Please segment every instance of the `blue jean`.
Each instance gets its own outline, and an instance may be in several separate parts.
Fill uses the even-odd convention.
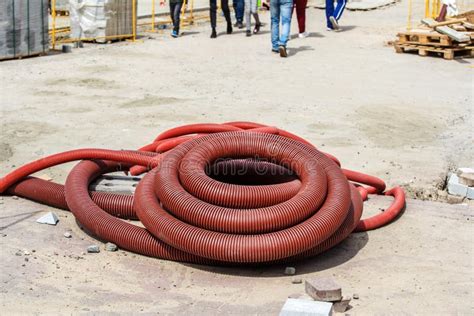
[[[233,6],[235,13],[235,17],[237,22],[243,22],[244,14],[244,0],[233,0]]]
[[[332,29],[333,28],[329,18],[332,16],[338,21],[341,17],[346,5],[347,1],[348,0],[337,0],[337,5],[335,9],[334,4],[334,0],[326,0],[326,9],[327,27]]]
[[[280,45],[286,47],[289,38],[290,32],[292,14],[293,4],[293,0],[270,0],[271,22],[271,34],[272,49],[277,50]],[[282,23],[281,34],[280,31],[280,18]]]

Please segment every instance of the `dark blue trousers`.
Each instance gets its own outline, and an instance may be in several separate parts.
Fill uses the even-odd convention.
[[[332,25],[329,19],[332,15],[338,21],[341,17],[343,12],[346,6],[347,0],[337,0],[337,4],[335,8],[334,5],[334,0],[326,0],[326,9],[327,27],[332,29]]]

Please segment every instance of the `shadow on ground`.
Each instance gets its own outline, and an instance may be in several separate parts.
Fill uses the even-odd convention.
[[[292,47],[288,49],[288,56],[293,56],[301,52],[307,51],[311,51],[315,49],[310,46],[306,46],[306,45],[304,46],[296,47],[294,48]]]
[[[362,232],[360,233],[354,233],[350,235],[338,245],[314,257],[301,260],[296,262],[284,264],[263,265],[253,266],[210,266],[182,263],[185,265],[200,270],[221,274],[248,277],[254,277],[267,278],[280,277],[284,276],[285,267],[291,266],[296,268],[296,275],[302,275],[327,270],[345,263],[357,255],[357,253],[368,243],[368,233]]]

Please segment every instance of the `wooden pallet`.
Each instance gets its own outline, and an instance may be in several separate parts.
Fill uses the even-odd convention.
[[[417,52],[419,56],[437,55],[441,55],[444,59],[451,60],[457,57],[464,57],[468,58],[470,57],[474,57],[474,46],[458,47],[439,47],[422,45],[404,44],[406,43],[395,42],[394,46],[397,53],[402,53]]]
[[[453,46],[458,45],[447,35],[441,34],[437,32],[425,32],[427,33],[419,32],[403,32],[397,34],[399,43],[407,44],[420,45],[444,46]]]

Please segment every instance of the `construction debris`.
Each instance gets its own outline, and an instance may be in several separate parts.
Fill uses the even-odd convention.
[[[117,251],[118,250],[118,246],[116,244],[108,242],[109,243],[106,243],[105,247],[106,251],[113,252]]]
[[[470,199],[474,199],[474,170],[471,168],[461,168],[457,170],[457,172],[450,175],[447,186],[448,192],[451,196],[448,196],[448,200],[451,204],[458,203],[462,202],[462,199],[466,198]],[[458,198],[451,197],[454,196],[462,198],[461,200]],[[460,202],[456,201],[460,200]]]
[[[474,32],[464,31],[459,30],[467,30],[470,25],[467,18],[462,18],[450,19],[442,22],[438,22],[430,18],[421,19],[421,22],[426,28],[397,33],[398,39],[393,45],[397,53],[416,52],[421,56],[436,55],[441,55],[444,59],[451,60],[457,57],[474,57]]]
[[[286,275],[294,275],[296,273],[296,269],[293,267],[286,267],[284,273]]]
[[[90,253],[99,253],[100,251],[100,249],[98,245],[91,245],[87,247],[87,252]]]
[[[339,313],[343,313],[348,309],[351,298],[347,296],[344,296],[341,300],[333,303],[333,306],[334,312]]]
[[[341,288],[333,279],[329,278],[315,278],[310,280],[306,280],[305,285],[305,290],[308,295],[314,299],[320,301],[324,301],[331,302],[340,301],[342,298],[342,292]]]
[[[72,236],[73,235],[69,232],[66,232],[62,235],[66,238],[71,238]]]
[[[35,221],[38,223],[53,225],[56,225],[59,220],[56,214],[52,212],[48,212],[48,213],[42,216]]]
[[[285,303],[281,310],[279,315],[282,316],[329,316],[333,315],[333,308],[332,303],[299,299],[288,298]]]
[[[458,168],[456,174],[457,175],[459,179],[459,183],[465,185],[469,187],[474,187],[474,168]]]

